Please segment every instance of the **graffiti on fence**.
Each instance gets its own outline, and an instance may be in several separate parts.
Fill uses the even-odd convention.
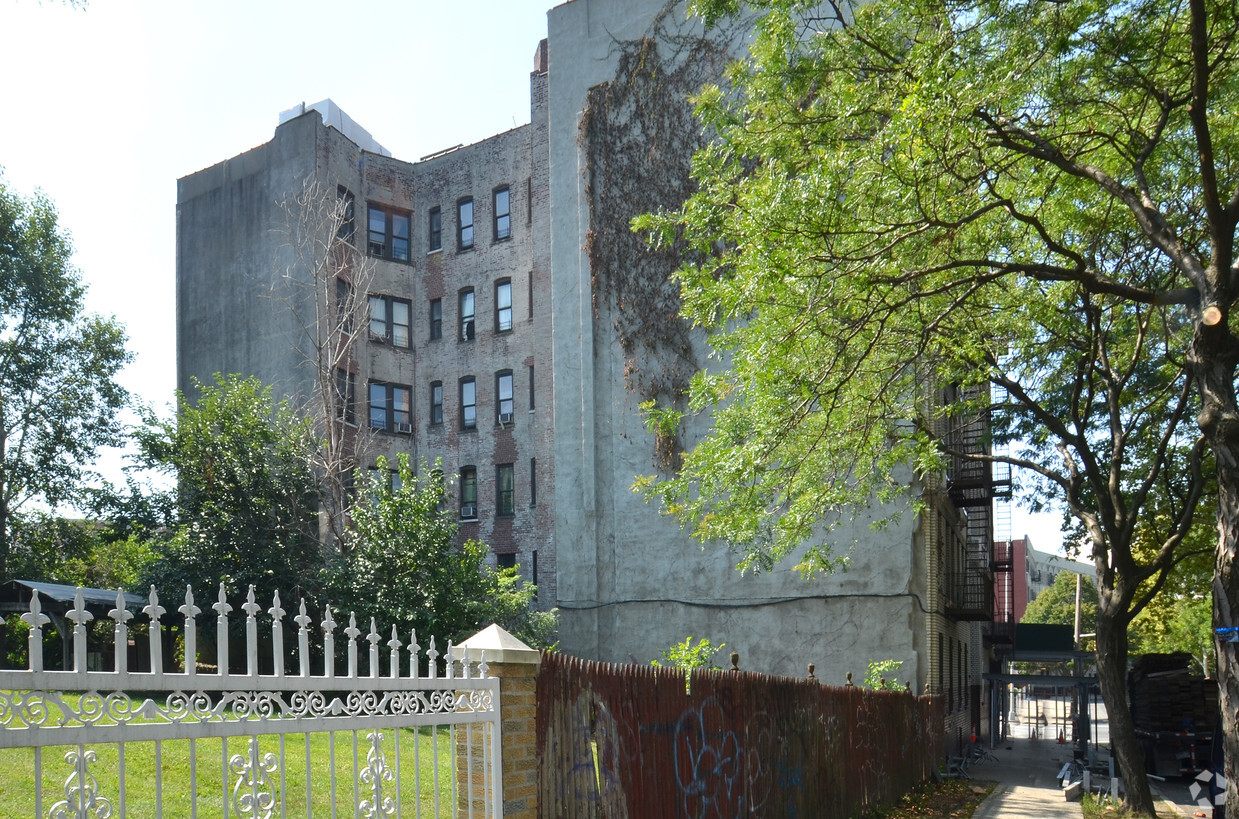
[[[690,817],[702,819],[742,816],[818,817],[853,815],[876,806],[878,799],[893,799],[929,775],[941,744],[932,726],[941,724],[941,704],[935,699],[888,692],[823,687],[815,682],[753,674],[695,673],[691,695],[685,691],[683,676],[671,670],[593,663],[545,654],[538,682],[538,739],[541,756],[539,787],[543,815],[561,817]]]

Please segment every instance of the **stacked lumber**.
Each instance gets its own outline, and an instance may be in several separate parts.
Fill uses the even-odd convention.
[[[1186,653],[1145,655],[1136,660],[1128,677],[1131,710],[1137,727],[1143,731],[1180,733],[1190,729],[1195,733],[1211,733],[1217,716],[1218,691],[1216,681],[1193,675],[1189,669],[1190,657]]]

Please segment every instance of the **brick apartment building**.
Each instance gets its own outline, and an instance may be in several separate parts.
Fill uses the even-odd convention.
[[[820,678],[841,684],[847,671],[863,677],[868,661],[902,660],[899,679],[947,693],[953,734],[987,719],[980,674],[988,668],[983,626],[992,616],[990,474],[955,474],[951,483],[931,476],[917,486],[927,504],[878,533],[859,517],[836,530],[850,564],[836,575],[805,580],[787,565],[759,575],[736,573],[734,556],[721,544],[702,549],[656,508],[631,491],[634,477],[663,469],[642,415],[633,371],[678,366],[675,354],[626,342],[633,309],[595,265],[598,258],[618,259],[618,285],[664,285],[668,271],[650,268],[629,249],[628,219],[650,207],[642,191],[686,172],[690,143],[651,151],[649,122],[633,129],[631,99],[649,91],[641,82],[693,81],[682,69],[692,24],[661,0],[572,0],[548,11],[548,38],[534,49],[530,124],[411,163],[390,157],[373,138],[328,102],[289,112],[270,142],[178,181],[178,384],[183,391],[217,371],[255,374],[282,396],[311,396],[322,369],[306,365],[309,305],[272,298],[272,289],[300,275],[281,229],[288,216],[279,204],[311,182],[352,205],[352,247],[372,268],[361,288],[347,269],[329,286],[334,304],[364,297],[368,325],[335,375],[364,459],[401,452],[444,464],[464,534],[489,543],[499,563],[516,563],[539,586],[539,605],[560,609],[561,650],[591,659],[646,662],[688,635],[728,644],[747,669],[800,676],[814,662]],[[659,123],[699,139],[690,106],[677,90]],[[657,329],[678,316],[640,315]],[[616,129],[589,129],[610,112]],[[684,431],[688,442],[705,429],[695,420]],[[633,70],[670,60],[646,75]]]

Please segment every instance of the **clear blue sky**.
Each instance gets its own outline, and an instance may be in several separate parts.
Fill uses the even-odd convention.
[[[464,0],[452,4],[421,0],[93,0],[82,10],[47,0],[0,0],[0,75],[7,77],[0,130],[0,161],[7,183],[25,195],[39,187],[54,200],[77,249],[75,259],[90,287],[90,310],[116,316],[126,327],[136,359],[123,375],[123,383],[146,403],[162,409],[171,402],[175,386],[175,219],[176,179],[270,140],[281,109],[330,97],[398,158],[411,160],[457,143],[470,143],[529,121],[529,76],[537,44],[546,35],[546,10],[559,0]],[[1013,535],[1030,534],[1039,549],[1055,551],[1060,543],[1057,515],[1032,519],[1016,511]],[[103,468],[114,473],[115,458]]]

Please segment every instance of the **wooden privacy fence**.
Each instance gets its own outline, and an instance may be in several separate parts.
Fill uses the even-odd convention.
[[[539,799],[542,816],[548,819],[698,817],[847,817],[893,801],[930,776],[943,754],[943,712],[940,697],[849,687],[826,687],[816,681],[743,672],[694,672],[689,695],[683,671],[647,666],[600,664],[549,653],[544,653],[538,679],[537,741],[540,756]]]

